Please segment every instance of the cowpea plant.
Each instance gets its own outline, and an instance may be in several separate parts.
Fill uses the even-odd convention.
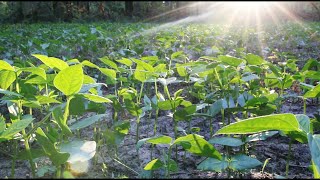
[[[160,144],[167,145],[169,146],[168,153],[163,155],[165,157],[152,159],[149,163],[145,165],[144,170],[156,170],[162,168],[164,168],[166,171],[165,177],[170,178],[170,172],[174,172],[178,170],[178,165],[171,157],[172,148],[176,145],[180,145],[187,151],[191,153],[199,156],[208,157],[215,159],[220,160],[222,159],[222,155],[208,142],[201,136],[197,134],[189,134],[178,138],[173,141],[171,137],[163,135],[149,138],[145,138],[138,141],[136,148],[139,149],[143,144],[148,143],[155,145]]]
[[[281,131],[288,133],[295,133],[307,138],[307,140],[311,154],[311,162],[314,178],[320,178],[320,163],[319,158],[320,146],[319,148],[320,140],[320,134],[313,134],[313,127],[309,118],[309,117],[303,114],[299,114],[295,115],[290,113],[286,113],[284,114],[278,114],[256,117],[247,119],[236,122],[222,128],[216,132],[216,135],[221,134],[251,134],[266,131],[276,130]]]

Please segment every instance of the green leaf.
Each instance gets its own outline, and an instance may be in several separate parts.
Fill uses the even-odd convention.
[[[45,104],[58,103],[62,103],[60,102],[55,99],[51,97],[39,95],[38,95],[36,96],[35,96],[37,100],[40,104]]]
[[[228,161],[227,161],[225,156],[223,156],[222,160],[221,160],[214,158],[209,158],[201,162],[197,167],[197,169],[205,171],[208,171],[221,172],[227,168],[228,166]]]
[[[12,83],[16,80],[16,76],[14,71],[13,71],[4,70],[0,71],[0,88],[4,89],[5,90],[9,88]]]
[[[160,160],[159,159],[155,159],[151,161],[144,167],[144,170],[156,170],[162,167],[163,167],[164,163]]]
[[[70,126],[70,129],[73,130],[81,129],[91,125],[92,124],[101,120],[104,120],[101,118],[106,116],[106,114],[99,114],[97,115],[91,116],[87,118],[82,119],[76,122]]]
[[[307,135],[307,133],[311,133],[312,132],[311,129],[310,125],[311,123],[309,117],[303,114],[297,114],[296,117],[297,121],[298,119],[299,124],[299,128],[305,132]]]
[[[99,67],[91,62],[87,60],[85,60],[81,62],[82,65],[87,66],[93,68],[99,69]]]
[[[2,134],[0,134],[0,139],[12,139],[14,135],[23,130],[35,119],[30,116],[27,116],[27,117],[20,120],[12,123],[11,126],[9,126],[5,131],[4,130]]]
[[[309,148],[311,153],[313,169],[314,169],[314,174],[315,178],[319,178],[320,166],[320,135],[318,134],[314,135],[310,134],[308,134],[308,140]]]
[[[262,165],[262,163],[258,160],[254,158],[252,158],[248,156],[240,154],[240,155],[233,156],[230,161],[230,163],[229,167],[234,170],[240,170],[251,169],[257,166]]]
[[[229,65],[234,66],[239,66],[240,64],[245,62],[245,60],[243,59],[241,59],[227,55],[219,55],[218,58],[219,60]]]
[[[171,137],[162,135],[163,136],[154,137],[147,140],[146,142],[153,144],[170,144],[172,140],[172,139]]]
[[[177,144],[181,145],[184,149],[191,153],[201,156],[210,157],[219,159],[223,159],[221,155],[213,146],[200,136],[196,134],[190,134],[179,138],[175,140],[173,144]]]
[[[103,63],[116,70],[118,70],[118,68],[117,64],[110,60],[106,57],[102,57],[104,58],[99,58],[99,60],[103,62]]]
[[[210,138],[209,143],[213,144],[217,144],[230,146],[234,147],[243,145],[244,143],[241,139],[229,137],[215,137],[211,139]]]
[[[69,66],[66,62],[60,59],[54,57],[50,57],[43,55],[37,54],[33,54],[31,55],[37,58],[44,63],[44,64],[53,69],[54,68],[58,68],[56,69],[62,70],[68,68]]]
[[[318,85],[314,87],[314,88],[309,91],[305,93],[303,97],[306,98],[312,98],[319,97],[320,95],[320,84],[318,84]]]
[[[3,60],[0,60],[0,70],[5,70],[14,71],[14,68],[7,62]]]
[[[129,59],[125,58],[123,58],[119,60],[115,60],[118,62],[127,66],[132,66],[133,62]]]
[[[169,159],[168,167],[169,171],[174,172],[178,171],[178,166],[177,162],[172,159]]]
[[[138,106],[131,100],[127,99],[123,100],[125,101],[125,106],[129,113],[132,115],[137,117],[141,115],[142,111],[142,109]]]
[[[260,79],[259,76],[255,75],[257,74],[253,74],[249,73],[251,74],[242,77],[241,79],[246,82],[257,79]]]
[[[146,143],[157,144],[170,144],[172,140],[172,138],[168,136],[161,135],[161,136],[146,138],[142,139],[137,142],[136,148],[139,149],[142,145]]]
[[[34,159],[36,158],[45,156],[45,151],[44,153],[43,149],[36,149],[32,148],[31,150],[30,148],[31,155],[32,153],[32,158]],[[20,151],[17,156],[17,159],[24,160],[29,160],[29,155],[27,151],[28,150],[23,149],[25,150]]]
[[[226,126],[217,131],[216,134],[241,134],[256,133],[264,131],[274,130],[289,131],[301,131],[299,128],[299,124],[296,118],[293,114],[276,114],[270,115],[251,118],[240,121]]]
[[[139,66],[143,67],[143,69],[149,72],[154,72],[154,68],[149,64],[137,59],[134,59],[134,62],[138,64],[136,65]]]
[[[81,64],[77,65],[74,65],[66,68],[58,73],[54,79],[54,86],[66,95],[69,96],[71,95],[79,92],[82,86],[84,77],[83,73],[82,66]]]
[[[78,94],[82,95],[87,99],[94,102],[99,103],[112,103],[112,101],[110,99],[100,96],[92,94],[84,93],[80,93]]]
[[[68,162],[72,164],[79,162],[86,162],[91,159],[95,155],[96,151],[96,142],[94,141],[72,140],[74,141],[72,141],[65,143],[61,143],[60,147],[60,151],[63,152],[69,153],[70,155],[70,156],[67,161]]]
[[[186,107],[182,109],[176,110],[177,111],[173,114],[174,120],[178,121],[183,120],[190,120],[192,117],[190,115],[196,112],[196,105],[193,105]]]
[[[267,138],[272,136],[279,133],[277,132],[279,131],[266,131],[264,132],[258,133],[251,135],[247,136],[245,142],[249,142],[256,141],[266,140]]]
[[[171,110],[172,108],[171,102],[172,104],[175,103],[171,100],[167,100],[165,101],[159,101],[158,104],[159,109],[164,110]]]
[[[103,74],[107,76],[113,80],[117,79],[116,78],[116,71],[111,69],[105,68],[99,68],[99,69]]]
[[[47,79],[45,70],[39,67],[29,67],[25,68],[22,68],[17,71],[18,72],[22,71],[29,72],[31,73],[39,76],[46,80]]]
[[[42,147],[45,152],[55,166],[58,166],[65,163],[68,159],[70,155],[68,154],[70,153],[62,153],[58,152],[53,143],[50,142],[49,138],[48,138],[40,127],[38,127],[36,131],[36,138],[39,143]]]
[[[248,63],[248,64],[253,65],[261,65],[266,63],[266,61],[262,58],[260,56],[249,53],[246,55],[246,59]]]
[[[184,55],[184,52],[182,51],[178,51],[176,52],[175,52],[171,55],[171,59],[175,59]]]
[[[80,116],[84,114],[85,110],[85,104],[84,104],[85,102],[83,97],[81,96],[73,96],[75,97],[70,100],[69,110],[69,114],[72,115],[76,115]]]

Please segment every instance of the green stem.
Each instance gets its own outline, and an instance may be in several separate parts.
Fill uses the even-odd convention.
[[[303,98],[303,110],[305,116],[306,114],[306,98]]]
[[[170,176],[170,173],[169,164],[171,156],[172,146],[170,146],[169,149],[168,153],[168,157],[166,165],[167,165],[166,170],[166,176],[169,180]]]
[[[288,155],[286,161],[286,178],[288,178],[289,168],[289,163],[291,156],[292,141],[291,138],[289,142],[289,146]]]
[[[136,144],[138,142],[139,138],[139,133],[140,119],[140,115],[139,117],[138,115],[137,119],[136,123],[137,121],[136,134]]]

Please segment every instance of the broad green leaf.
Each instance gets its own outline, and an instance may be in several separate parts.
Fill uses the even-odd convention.
[[[249,54],[246,55],[246,59],[248,63],[248,64],[253,65],[261,65],[267,62],[262,58],[260,56],[249,53]]]
[[[84,93],[80,93],[78,94],[82,95],[87,99],[94,102],[99,103],[112,103],[112,101],[110,99],[100,96],[92,94]]]
[[[196,105],[192,105],[178,110],[173,114],[174,120],[178,121],[183,120],[190,120],[192,117],[190,115],[196,112]]]
[[[29,72],[31,73],[39,76],[46,80],[47,79],[45,70],[39,67],[29,67],[25,68],[22,68],[17,71],[18,72],[22,71]]]
[[[136,147],[138,149],[144,144],[148,142],[148,143],[155,144],[170,144],[172,140],[172,138],[168,136],[161,135],[161,136],[147,138],[141,139],[137,142]]]
[[[0,139],[4,138],[5,139],[12,139],[14,135],[26,128],[27,126],[35,119],[30,116],[27,116],[27,117],[13,123],[1,134],[0,135]]]
[[[264,131],[274,130],[287,131],[301,131],[299,128],[299,124],[296,118],[293,114],[276,114],[270,115],[251,118],[240,121],[226,126],[217,131],[216,134],[241,134],[256,133]]]
[[[178,78],[175,77],[171,77],[167,79],[162,78],[158,78],[158,82],[159,82],[164,86],[166,86],[172,83],[178,83],[182,81],[176,79]]]
[[[309,91],[305,93],[303,97],[306,98],[312,98],[319,97],[320,95],[320,84],[318,84],[318,85],[314,87],[314,88]]]
[[[221,113],[221,110],[226,108],[225,104],[227,103],[223,102],[226,100],[224,99],[220,99],[218,100],[210,106],[208,111],[209,115],[214,116],[218,114],[220,111]]]
[[[117,79],[116,78],[116,71],[111,69],[105,68],[99,68],[99,69],[103,74],[107,76],[113,80]]]
[[[245,142],[249,142],[256,141],[266,140],[267,138],[272,136],[279,133],[277,132],[279,131],[264,131],[266,132],[262,132],[247,136]]]
[[[102,57],[104,58],[99,58],[100,62],[101,61],[110,67],[116,70],[118,70],[118,68],[117,64],[110,60],[106,57]]]
[[[82,86],[84,77],[83,73],[82,66],[81,64],[77,65],[74,65],[66,68],[58,73],[54,79],[54,86],[66,95],[69,96],[71,95],[79,92]]]
[[[7,62],[3,60],[0,60],[0,70],[5,70],[14,71],[14,68]]]
[[[91,159],[95,155],[96,151],[96,142],[94,141],[72,140],[74,141],[72,141],[65,143],[61,143],[60,147],[60,151],[63,152],[71,154],[67,161],[68,162],[73,164],[79,162],[86,162]]]
[[[320,166],[320,135],[318,134],[314,135],[310,134],[308,134],[308,140],[309,148],[311,153],[313,169],[314,169],[314,174],[315,178],[319,178]]]
[[[178,166],[177,162],[172,159],[169,159],[168,167],[169,171],[174,172],[178,171]]]
[[[243,76],[241,79],[246,82],[257,79],[260,79],[259,76],[258,76],[255,74],[250,74],[246,76]]]
[[[84,114],[85,112],[85,104],[84,104],[85,102],[83,97],[78,95],[76,96],[70,100],[69,109],[69,114],[71,115],[75,115],[80,116]]]
[[[45,151],[44,153],[43,149],[39,149],[31,148],[30,151],[32,155],[33,160],[34,159],[36,158],[45,156]],[[29,160],[29,155],[28,153],[25,149],[21,151],[17,154],[17,159],[24,160]]]
[[[42,147],[45,152],[55,166],[58,166],[65,163],[68,159],[70,155],[71,154],[66,153],[62,153],[58,152],[53,143],[51,143],[49,139],[40,127],[38,127],[36,131],[36,138],[39,143]]]
[[[99,69],[99,67],[91,62],[87,60],[85,60],[81,62],[83,64],[81,65],[87,66],[93,68]]]
[[[69,66],[66,62],[60,59],[54,57],[50,57],[43,55],[37,54],[33,54],[31,55],[37,58],[41,61],[48,66],[53,69],[54,68],[58,68],[56,69],[62,70],[68,68]]]
[[[244,144],[241,139],[229,137],[213,137],[215,138],[211,138],[208,142],[212,144],[217,144],[230,146],[234,147],[239,146]]]
[[[177,144],[181,145],[184,149],[191,153],[201,156],[210,157],[219,159],[223,159],[221,155],[213,146],[200,136],[196,134],[190,134],[179,138],[175,140],[173,144]]]
[[[86,84],[92,84],[96,83],[96,80],[93,78],[87,75],[84,75],[84,79],[83,82],[84,86]]]
[[[155,170],[160,168],[163,167],[164,163],[160,160],[159,159],[155,159],[151,161],[144,167],[144,170]]]
[[[0,88],[4,89],[5,90],[9,88],[12,83],[16,80],[16,76],[14,71],[5,70],[1,70],[3,71],[0,71]]]
[[[51,97],[40,95],[36,95],[38,96],[35,96],[37,100],[40,104],[45,104],[56,103],[60,103],[62,102],[58,101],[55,99]]]
[[[157,136],[159,137],[154,137],[147,140],[146,142],[153,144],[170,144],[172,140],[172,138],[168,136]]]
[[[240,170],[251,169],[257,166],[262,165],[262,163],[258,160],[254,158],[252,158],[248,156],[240,154],[241,155],[232,156],[229,167],[234,170]]]
[[[118,62],[127,66],[132,66],[133,62],[129,59],[125,58],[123,58],[119,60],[115,60]]]
[[[214,158],[208,158],[200,163],[197,167],[197,169],[205,171],[208,171],[221,172],[227,168],[228,166],[228,162],[225,156],[223,156],[221,160]]]
[[[136,65],[143,67],[143,69],[148,71],[149,72],[154,72],[154,68],[149,64],[137,59],[134,59],[134,62],[138,64]]]
[[[138,106],[131,100],[127,99],[123,100],[125,101],[125,106],[129,113],[132,115],[137,117],[141,115],[142,111],[142,109]]]
[[[171,110],[172,108],[171,102],[173,105],[174,101],[170,100],[165,100],[167,101],[159,101],[158,104],[159,109],[164,110]]]
[[[101,118],[106,116],[106,114],[99,114],[97,115],[91,116],[87,118],[82,119],[76,122],[70,126],[70,129],[73,130],[81,129],[91,125],[92,124],[98,121],[104,120]]]
[[[312,133],[310,125],[311,123],[309,117],[303,114],[297,114],[296,116],[295,114],[297,121],[298,119],[299,124],[299,128],[305,132],[306,134],[308,133]]]
[[[240,64],[245,62],[245,60],[243,59],[238,58],[227,55],[220,55],[219,54],[218,59],[223,62],[229,64],[227,65],[235,66],[239,66]]]
[[[184,52],[182,51],[176,51],[178,52],[174,52],[171,56],[171,59],[176,59],[176,58],[184,56]]]

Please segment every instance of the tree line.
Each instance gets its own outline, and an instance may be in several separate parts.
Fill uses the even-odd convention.
[[[175,20],[192,15],[197,15],[203,11],[205,11],[206,4],[189,1],[0,1],[0,22],[5,23],[36,22],[54,22],[59,21],[63,22],[86,21],[95,21],[100,20],[119,21],[123,20],[132,21],[170,21]],[[302,2],[286,2],[290,11],[296,15],[305,19],[312,20],[320,20],[320,3],[316,1]]]

